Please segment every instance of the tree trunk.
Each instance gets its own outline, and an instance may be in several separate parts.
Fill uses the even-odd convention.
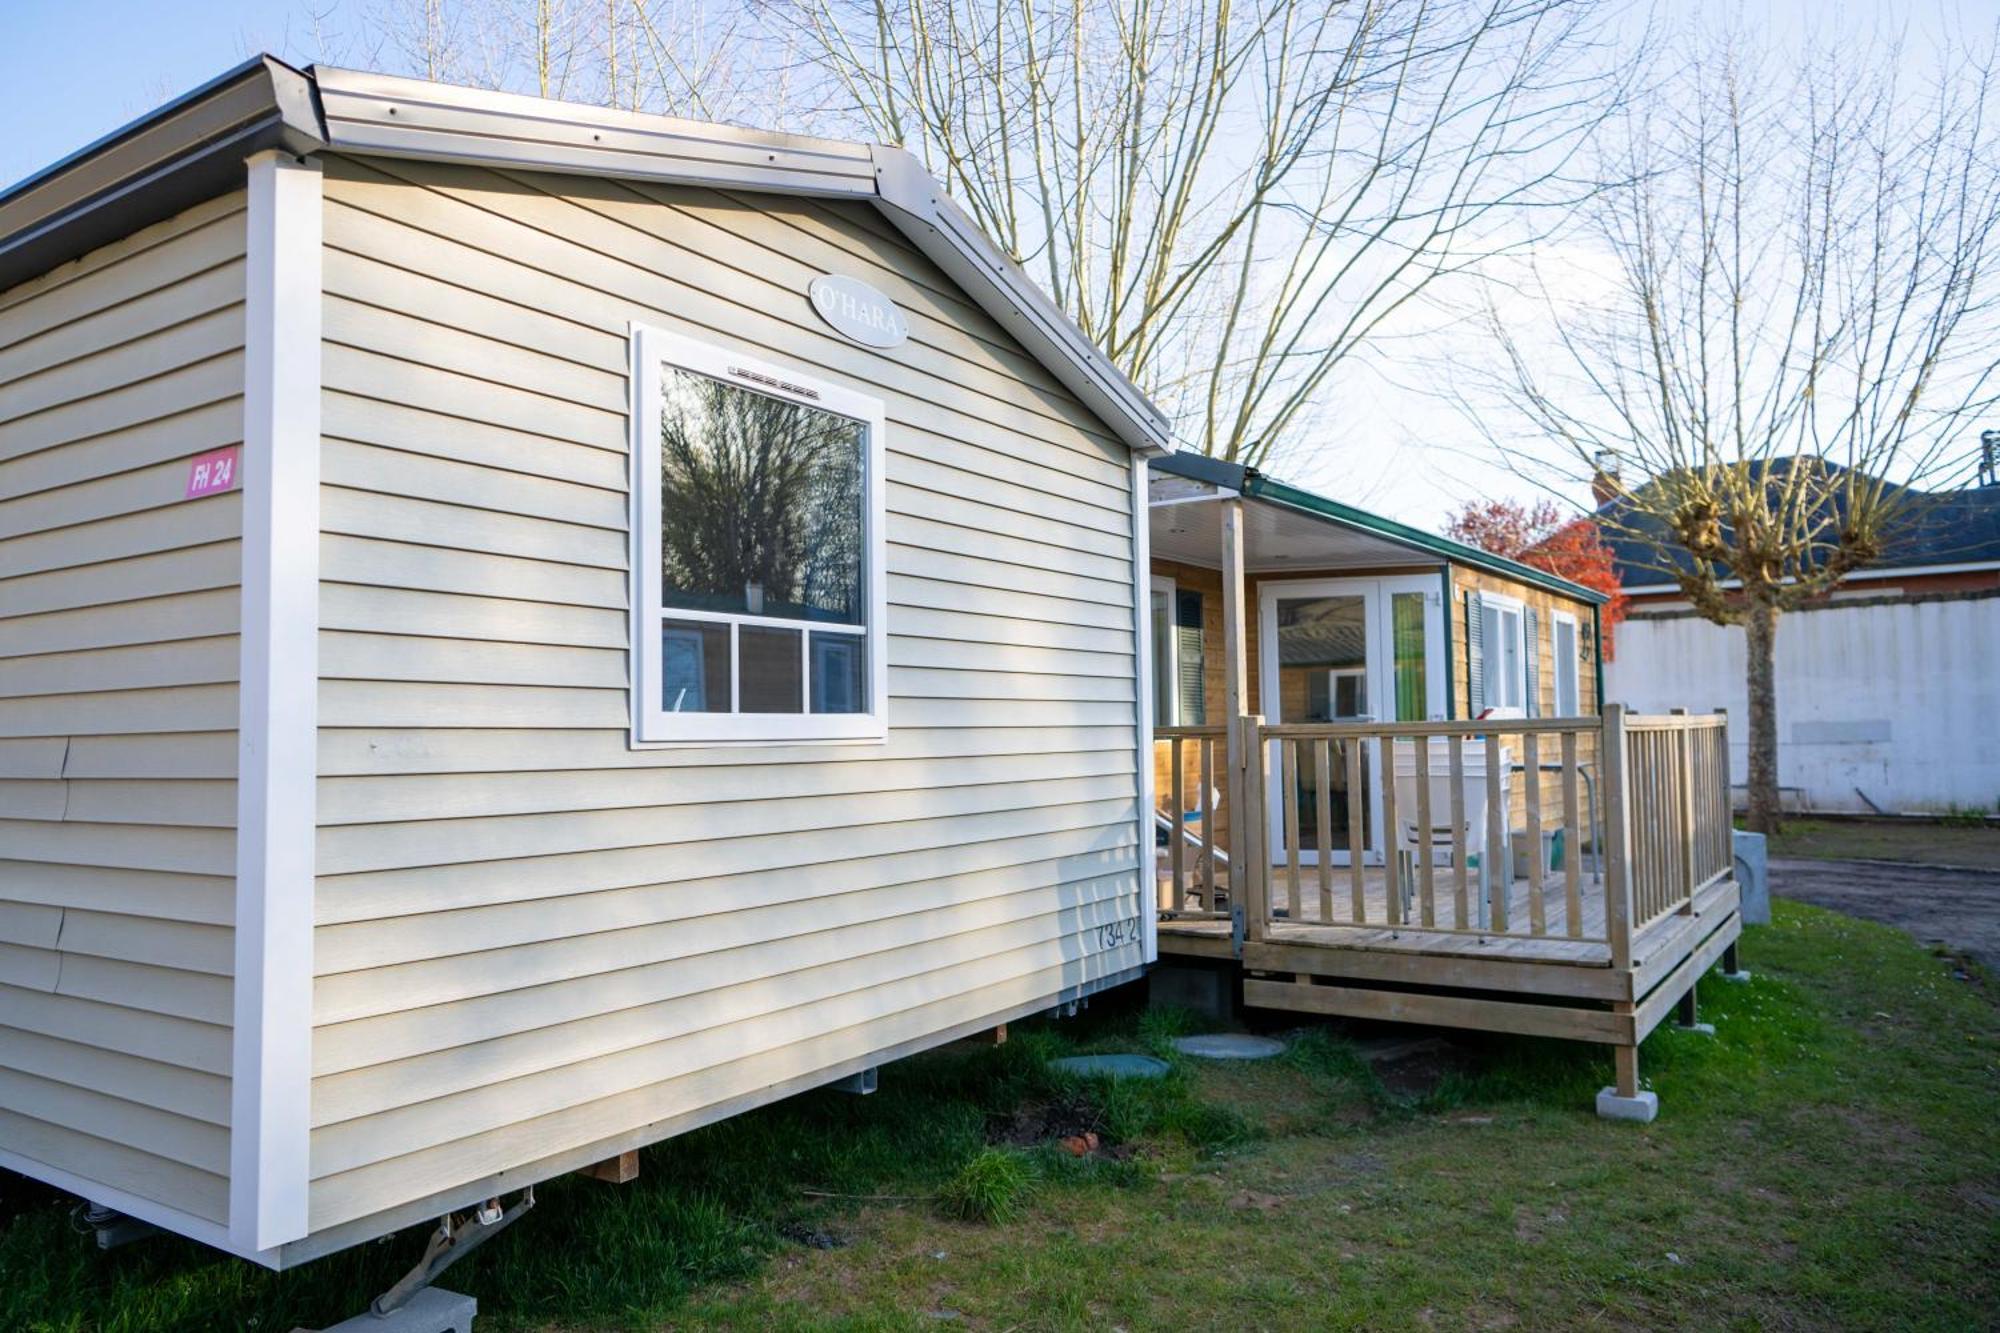
[[[1779,608],[1760,602],[1752,605],[1745,623],[1747,646],[1748,742],[1748,827],[1753,831],[1772,835],[1780,832],[1782,819],[1778,778],[1778,747],[1775,655]]]

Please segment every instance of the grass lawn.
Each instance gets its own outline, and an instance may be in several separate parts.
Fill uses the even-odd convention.
[[[1772,857],[1851,860],[1879,860],[2000,870],[2000,826],[1972,823],[1923,823],[1880,821],[1817,820],[1801,817],[1787,820],[1783,833],[1769,840],[1768,852]]]
[[[481,1333],[506,1329],[1371,1327],[1992,1328],[2000,1299],[2000,1009],[1983,973],[1967,981],[1900,932],[1784,902],[1775,925],[1745,934],[1749,986],[1706,980],[1699,997],[1716,1039],[1662,1029],[1643,1047],[1642,1070],[1662,1096],[1662,1119],[1648,1127],[1598,1122],[1588,1108],[1610,1065],[1602,1049],[1548,1042],[1468,1039],[1434,1087],[1399,1097],[1326,1028],[1307,1031],[1281,1061],[1236,1066],[1178,1061],[1164,1082],[1078,1085],[1050,1078],[1043,1060],[1073,1049],[1160,1047],[1176,1020],[1103,1005],[1082,1021],[1023,1029],[1003,1048],[955,1049],[890,1067],[871,1099],[816,1093],[649,1150],[640,1181],[620,1188],[571,1178],[544,1187],[540,1207],[443,1283],[481,1298]],[[154,1240],[101,1256],[71,1226],[66,1203],[0,1176],[0,1329],[288,1329],[351,1315],[416,1256],[415,1232],[281,1276],[176,1241]],[[1100,1148],[1082,1159],[1043,1138],[1096,1130]]]

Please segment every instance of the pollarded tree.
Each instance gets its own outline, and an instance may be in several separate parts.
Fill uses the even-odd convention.
[[[1551,440],[1569,478],[1622,476],[1598,520],[1621,549],[1674,582],[1703,617],[1747,631],[1749,825],[1766,832],[1779,826],[1775,644],[1781,614],[1827,594],[1923,517],[1921,487],[1953,480],[1968,466],[1974,419],[1996,400],[1995,222],[2000,218],[2000,143],[1992,131],[1992,51],[1953,50],[1926,85],[1911,86],[1902,52],[1859,44],[1833,45],[1785,65],[1732,42],[1704,50],[1625,120],[1613,169],[1631,182],[1598,200],[1576,242],[1604,258],[1604,273],[1538,274],[1550,336],[1528,326],[1517,307],[1489,322],[1499,368],[1472,398],[1490,432],[1496,398],[1525,426],[1508,457],[1548,459]]]

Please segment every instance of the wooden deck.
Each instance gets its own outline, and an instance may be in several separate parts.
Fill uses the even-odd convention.
[[[1309,901],[1303,920],[1273,919],[1262,940],[1243,943],[1241,961],[1246,973],[1266,972],[1463,989],[1633,1002],[1641,998],[1738,912],[1739,892],[1733,880],[1724,879],[1697,893],[1689,911],[1670,913],[1634,932],[1631,968],[1614,970],[1601,908],[1592,913],[1587,895],[1580,916],[1586,938],[1427,930],[1419,926],[1381,927],[1319,922]],[[1232,925],[1227,919],[1162,917],[1158,927],[1160,957],[1235,959]],[[1370,916],[1383,912],[1381,871],[1370,869]],[[1524,909],[1529,887],[1524,879],[1513,883],[1514,907]],[[1560,913],[1552,915],[1552,931],[1566,925]]]
[[[1482,920],[1476,876],[1469,877],[1463,917],[1449,868],[1436,867],[1430,929],[1424,926],[1422,891],[1413,892],[1408,909],[1412,922],[1392,927],[1378,924],[1390,920],[1385,871],[1379,866],[1363,867],[1363,925],[1356,925],[1351,868],[1331,867],[1331,893],[1322,892],[1316,868],[1303,866],[1297,905],[1293,904],[1285,865],[1271,868],[1272,919],[1268,937],[1335,948],[1376,949],[1476,957],[1510,956],[1526,960],[1609,966],[1610,955],[1601,882],[1584,870],[1573,929],[1563,875],[1548,876],[1541,889],[1546,930],[1542,935],[1523,934],[1532,918],[1531,882],[1519,878],[1508,883],[1507,931],[1490,930],[1490,915]],[[1167,914],[1160,920],[1161,951],[1174,952],[1182,938],[1230,940],[1230,925],[1226,919],[1186,919]],[[1191,943],[1185,952],[1213,954],[1213,950]]]
[[[1169,782],[1165,844],[1157,857],[1160,957],[1206,960],[1239,970],[1243,1002],[1254,1007],[1591,1041],[1613,1046],[1616,1098],[1642,1106],[1636,1046],[1671,1011],[1692,1023],[1695,981],[1717,962],[1731,958],[1742,927],[1730,842],[1721,717],[1631,717],[1614,704],[1601,719],[1483,720],[1478,738],[1453,723],[1266,725],[1260,717],[1241,717],[1227,739],[1242,763],[1228,806],[1242,811],[1229,847],[1209,833],[1188,836],[1184,779]],[[1309,791],[1296,774],[1348,771],[1350,792],[1362,790],[1360,750],[1369,743],[1414,760],[1407,775],[1384,760],[1375,770],[1382,827],[1432,831],[1402,838],[1435,848],[1430,866],[1319,867],[1291,854],[1304,828],[1331,829],[1326,790]],[[1573,837],[1570,863],[1539,881],[1513,877],[1493,887],[1501,902],[1483,903],[1477,867],[1509,865],[1513,847],[1540,848],[1550,828],[1602,830],[1602,864]],[[1501,776],[1509,741],[1537,774],[1541,754],[1555,754],[1559,801],[1546,802],[1539,782],[1510,797]],[[1579,819],[1579,739],[1604,757],[1604,823]],[[1182,773],[1190,746],[1218,747],[1213,731],[1169,734],[1168,774]],[[1361,845],[1360,804],[1351,803],[1347,845]],[[1207,900],[1213,872],[1221,902]]]

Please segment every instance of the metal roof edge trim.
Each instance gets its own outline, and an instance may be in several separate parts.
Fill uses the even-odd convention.
[[[1128,426],[1118,432],[1126,444],[1150,458],[1164,455],[1171,450],[1171,426],[1164,415],[1040,288],[1006,257],[952,199],[914,154],[892,145],[874,145],[871,149],[876,171],[877,208],[896,228],[959,283],[977,295],[982,288],[992,299],[981,305],[1027,345],[1041,350],[1041,359],[1108,424]]]
[[[302,155],[324,146],[314,87],[308,75],[270,56],[259,55],[0,192],[0,290],[6,290],[225,189],[242,171],[242,158],[273,147]]]
[[[260,55],[0,194],[0,226],[11,203],[23,221],[0,240],[0,291],[225,189],[248,155],[271,146],[304,153],[323,150],[790,194],[865,199],[1040,360],[1125,444],[1147,458],[1171,448],[1171,422],[1037,285],[991,243],[914,156],[899,148],[758,131],[322,66],[303,71]],[[86,226],[91,211],[111,201],[118,216]],[[20,207],[40,192],[50,197],[46,211]],[[136,166],[119,153],[121,148],[145,150]]]

